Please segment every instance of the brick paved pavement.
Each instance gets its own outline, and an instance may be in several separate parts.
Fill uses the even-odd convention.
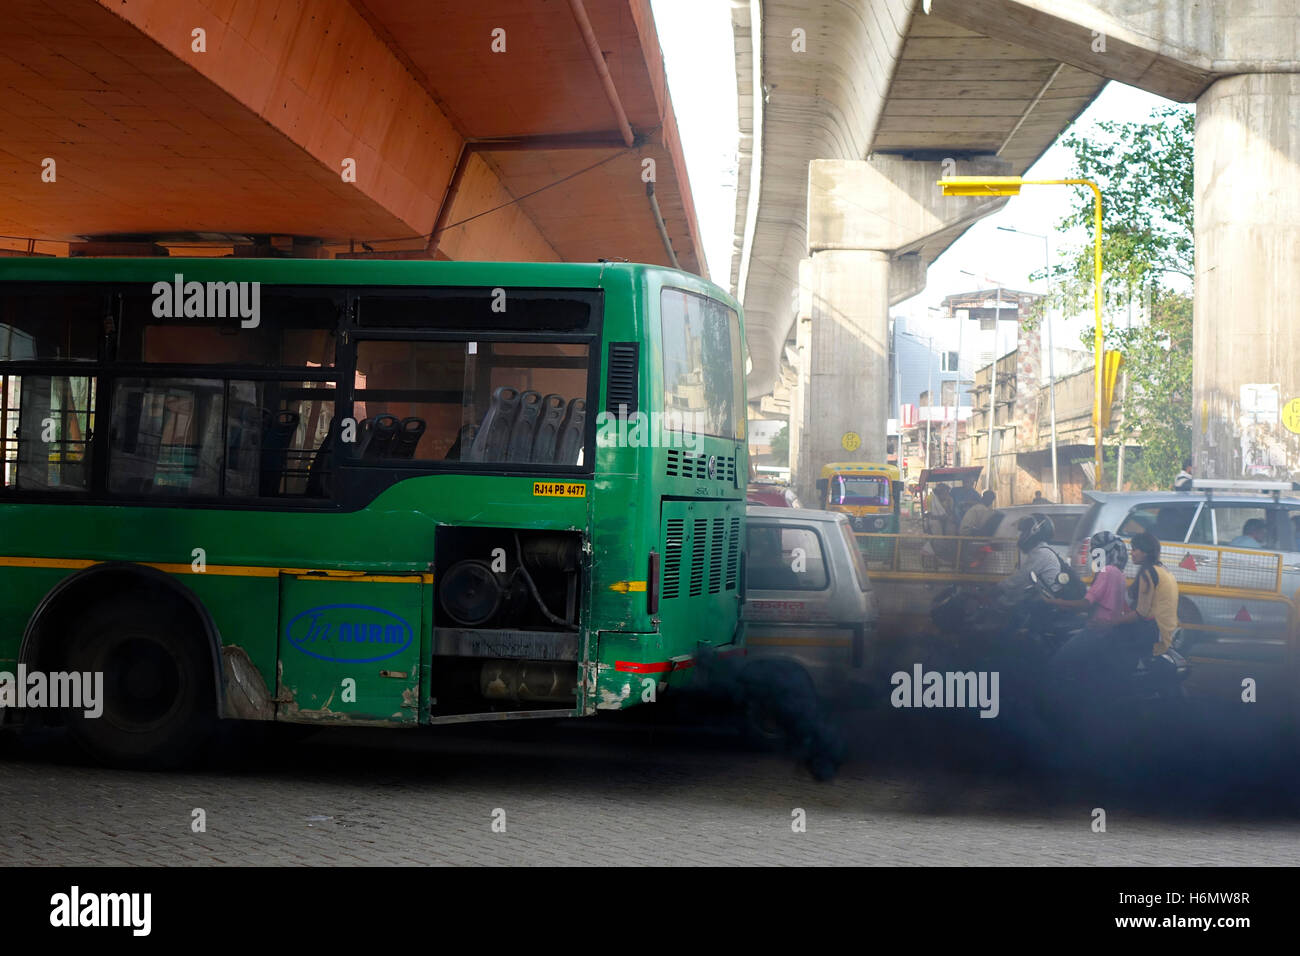
[[[1300,860],[1300,817],[1294,811],[1294,787],[1243,758],[1240,746],[1227,746],[1212,764],[1159,766],[1135,783],[1129,769],[1148,765],[1149,754],[1108,762],[1109,772],[1025,770],[981,751],[979,723],[938,729],[923,748],[886,722],[854,734],[851,757],[835,780],[819,785],[790,757],[746,749],[728,734],[574,722],[471,728],[445,733],[336,730],[262,752],[261,757],[188,773],[134,773],[84,766],[56,741],[0,761],[0,864],[687,864],[1292,864]],[[1091,832],[1091,810],[1107,809],[1107,833]],[[206,811],[206,833],[191,832],[192,809]],[[807,832],[791,832],[793,809],[806,810]],[[505,810],[506,833],[492,832],[492,812]],[[868,738],[891,746],[860,746]]]

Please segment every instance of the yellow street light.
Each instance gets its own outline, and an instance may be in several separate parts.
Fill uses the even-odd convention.
[[[944,196],[964,197],[1018,196],[1023,185],[1084,185],[1091,188],[1095,196],[1094,211],[1094,298],[1095,320],[1095,361],[1093,422],[1095,434],[1095,450],[1096,488],[1101,489],[1103,480],[1102,417],[1103,373],[1105,362],[1102,310],[1102,196],[1099,186],[1091,180],[1075,179],[1027,180],[1017,176],[990,176],[984,177],[956,176],[937,181]]]

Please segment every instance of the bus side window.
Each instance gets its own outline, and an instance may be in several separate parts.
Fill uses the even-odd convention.
[[[97,379],[85,376],[0,374],[0,468],[3,472],[2,488],[80,491],[88,490],[91,476],[91,442]]]

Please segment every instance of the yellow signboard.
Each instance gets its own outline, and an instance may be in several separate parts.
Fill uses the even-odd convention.
[[[1293,433],[1300,434],[1300,398],[1293,398],[1284,405],[1281,417],[1284,426]]]
[[[847,451],[855,451],[861,444],[861,438],[856,432],[847,432],[842,437],[841,443],[843,448]]]
[[[586,484],[580,483],[533,482],[533,496],[556,497],[565,497],[584,498],[586,494]]]

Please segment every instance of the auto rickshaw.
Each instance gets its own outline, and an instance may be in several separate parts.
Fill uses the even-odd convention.
[[[899,512],[903,489],[899,469],[895,466],[883,463],[844,462],[825,464],[816,485],[821,509],[846,513],[855,531],[873,533],[899,533]]]
[[[942,467],[925,469],[921,471],[917,485],[917,494],[920,501],[922,525],[927,534],[940,534],[938,527],[931,527],[931,523],[928,519],[932,501],[933,487],[938,484],[946,484],[954,494],[954,502],[957,506],[957,514],[949,516],[953,520],[952,534],[956,534],[956,524],[964,513],[966,507],[978,500],[978,495],[974,490],[975,484],[983,470],[982,466],[962,466],[960,467]]]

